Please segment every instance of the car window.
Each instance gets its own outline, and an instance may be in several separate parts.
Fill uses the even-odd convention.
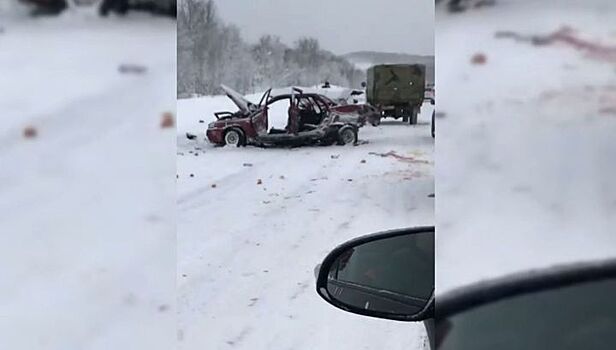
[[[616,349],[616,304],[613,299],[616,294],[616,278],[597,282],[589,282],[574,286],[513,297],[468,310],[437,323],[438,350],[542,350],[547,349],[570,350],[590,349],[595,350],[607,350]]]

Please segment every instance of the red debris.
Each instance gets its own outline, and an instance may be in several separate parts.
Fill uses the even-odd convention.
[[[38,136],[38,132],[36,128],[32,126],[27,126],[23,131],[23,136],[26,138],[34,138]]]
[[[481,53],[478,53],[474,55],[473,56],[471,59],[471,63],[475,65],[483,65],[487,63],[487,57],[485,54]]]
[[[175,126],[175,122],[173,114],[169,112],[165,112],[162,116],[161,125],[160,123],[161,128],[171,128]]]

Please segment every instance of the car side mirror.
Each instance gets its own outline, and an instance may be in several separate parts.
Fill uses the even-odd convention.
[[[435,260],[434,253],[434,227],[421,227],[417,228],[391,231],[365,236],[349,241],[334,249],[324,260],[319,268],[317,279],[317,293],[325,300],[334,306],[349,312],[374,317],[404,321],[420,321],[433,317]]]

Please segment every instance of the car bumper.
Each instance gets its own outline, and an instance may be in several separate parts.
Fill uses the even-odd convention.
[[[206,135],[209,142],[213,144],[218,144],[216,145],[224,144],[224,134],[223,129],[213,128],[214,129],[209,129],[206,131]]]

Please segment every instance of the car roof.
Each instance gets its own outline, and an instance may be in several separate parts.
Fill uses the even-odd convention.
[[[582,3],[552,0],[544,1],[498,1],[494,6],[452,14],[439,7],[437,11],[436,58],[439,69],[435,83],[439,86],[436,123],[438,130],[436,161],[437,263],[437,295],[465,286],[514,273],[547,268],[564,263],[579,263],[616,257],[616,167],[616,140],[616,80],[614,76],[616,43],[610,19],[616,14],[616,5],[609,0],[592,0]]]

